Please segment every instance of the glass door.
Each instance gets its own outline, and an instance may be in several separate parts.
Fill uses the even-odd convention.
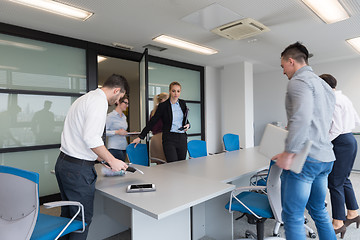
[[[142,129],[145,127],[149,117],[147,113],[148,113],[148,100],[147,102],[148,96],[148,92],[146,88],[146,87],[148,83],[148,49],[145,49],[145,50],[140,61],[139,67],[140,85],[139,98],[140,96],[140,129]]]

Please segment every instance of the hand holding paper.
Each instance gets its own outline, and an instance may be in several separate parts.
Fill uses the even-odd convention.
[[[289,153],[284,152],[285,146],[285,142],[288,132],[288,131],[279,127],[275,126],[271,124],[268,124],[265,130],[259,146],[259,152],[265,156],[274,160],[276,159],[280,162],[276,164],[282,168],[287,170],[289,169],[296,173],[300,173],[306,160],[306,159],[311,148],[312,143],[309,139],[305,144],[303,150],[297,154]]]

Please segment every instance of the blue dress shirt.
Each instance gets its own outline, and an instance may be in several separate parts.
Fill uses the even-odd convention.
[[[174,104],[171,103],[171,107],[173,116],[172,125],[170,131],[170,132],[183,133],[185,132],[177,130],[184,125],[182,125],[184,115],[180,106],[179,102],[178,101]]]

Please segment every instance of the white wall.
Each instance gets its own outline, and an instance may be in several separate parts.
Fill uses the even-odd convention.
[[[221,124],[221,103],[220,98],[221,88],[220,73],[220,69],[215,68],[211,67],[206,67],[205,70],[205,123],[205,140],[207,143],[207,149],[209,153],[214,153],[221,152],[223,149],[222,145]]]
[[[341,90],[352,102],[358,114],[360,114],[360,55],[359,58],[330,63],[315,65],[314,64],[313,68],[316,74],[320,75],[325,73],[333,75],[337,80],[338,84],[337,85],[337,90]],[[352,131],[360,131],[359,127]]]
[[[286,119],[285,104],[285,98],[286,88],[288,81],[287,77],[283,75],[280,66],[278,71],[265,73],[254,75],[254,144],[258,145],[261,139],[263,132],[265,128],[266,124],[273,122],[281,122],[285,125],[287,121]]]
[[[282,74],[282,70],[279,66],[279,71],[265,73],[254,75],[254,116],[255,138],[255,145],[259,144],[264,129],[267,123],[274,122],[282,122],[286,126],[285,98],[286,88],[288,80],[286,76]],[[356,110],[360,115],[360,58],[355,58],[357,59],[346,60],[315,65],[312,66],[310,59],[310,64],[313,68],[314,72],[319,75],[325,73],[332,74],[338,81],[338,85],[337,89],[340,90],[351,99]],[[355,129],[355,131],[360,131],[360,129]]]
[[[231,133],[240,135],[240,145],[244,147],[254,147],[253,115],[253,67],[251,63],[245,62],[241,62],[224,66],[221,76],[221,103],[222,101],[221,110],[221,122],[222,134]]]

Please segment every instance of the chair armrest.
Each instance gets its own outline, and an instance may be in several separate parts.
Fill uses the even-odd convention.
[[[267,176],[269,169],[266,168],[266,169],[261,170],[256,173],[258,174],[266,174]]]
[[[268,175],[268,173],[266,172],[261,172],[259,173],[258,173],[252,176],[251,178],[258,177],[263,177]]]
[[[233,190],[234,191],[241,191],[239,192],[244,191],[259,190],[267,189],[266,188],[266,186],[242,186],[244,187],[239,187]]]
[[[48,209],[56,207],[67,206],[77,206],[81,207],[83,205],[79,202],[73,201],[54,201],[56,202],[52,202],[44,203],[43,206]]]
[[[247,191],[252,191],[256,190],[254,191],[265,190],[266,188],[266,186],[243,186],[245,187],[240,187],[233,190],[232,189],[231,195],[234,196],[238,195],[240,192]]]
[[[58,235],[55,239],[56,240],[58,239],[67,228],[81,212],[82,224],[83,227],[82,230],[76,231],[73,232],[83,233],[85,230],[85,220],[84,209],[83,205],[79,202],[75,201],[54,201],[56,202],[43,203],[44,207],[48,209],[56,207],[67,206],[78,206],[78,210],[75,215],[74,215],[63,229]]]

